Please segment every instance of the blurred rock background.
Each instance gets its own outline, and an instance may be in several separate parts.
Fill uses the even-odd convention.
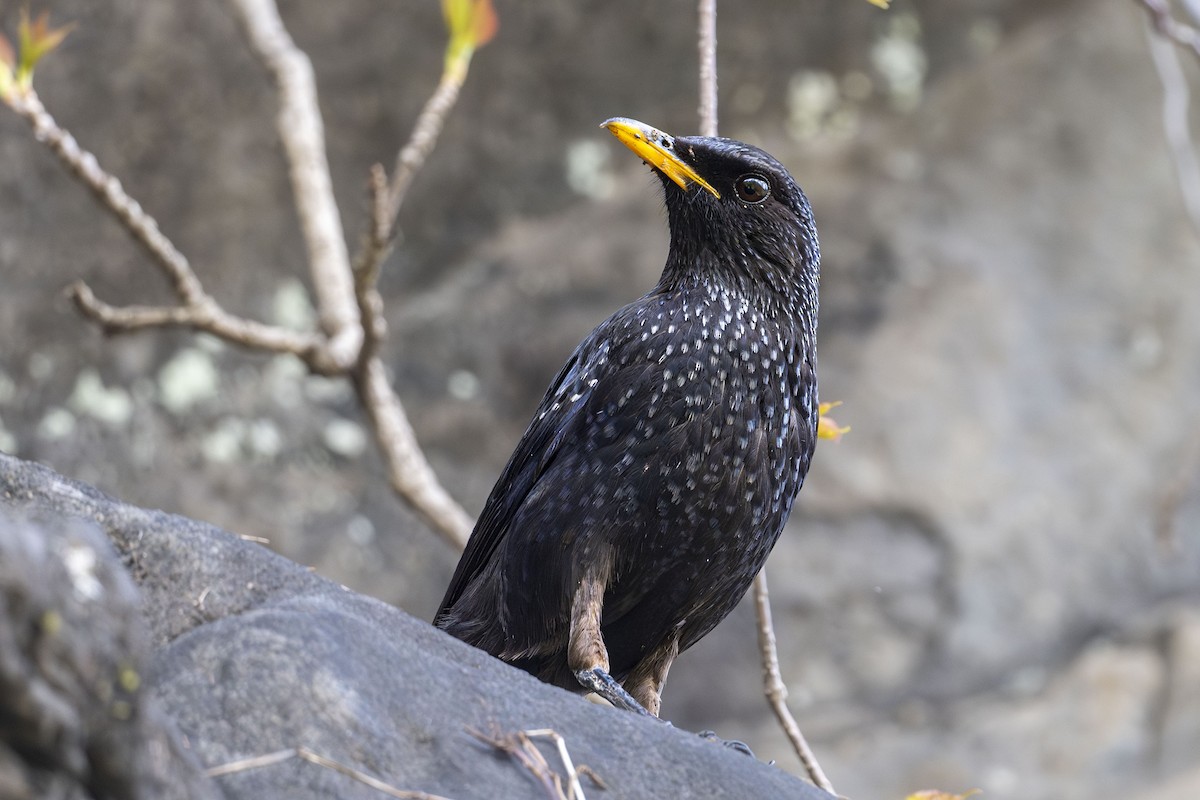
[[[824,443],[792,520],[768,567],[791,702],[838,791],[852,798],[896,798],[918,788],[985,789],[987,798],[1185,800],[1200,796],[1200,321],[1200,241],[1186,218],[1160,123],[1161,88],[1149,56],[1142,14],[1130,0],[897,0],[888,13],[848,0],[748,0],[723,4],[719,35],[722,133],[758,143],[785,161],[812,198],[823,240],[822,397],[846,402],[836,418],[854,429],[840,444]],[[678,133],[696,129],[693,4],[620,1],[498,3],[501,33],[477,55],[461,101],[400,216],[405,237],[382,278],[391,329],[387,358],[423,445],[446,484],[472,513],[478,510],[548,381],[580,338],[611,311],[654,284],[667,242],[656,182],[596,125],[610,115],[634,116]],[[62,300],[65,284],[83,277],[109,302],[163,302],[167,288],[137,248],[4,108],[0,115],[0,450],[40,461],[138,505],[164,508],[254,536],[329,577],[429,618],[457,558],[394,500],[348,387],[306,374],[294,361],[251,354],[179,332],[105,340]],[[229,310],[283,324],[306,325],[311,315],[298,230],[274,130],[275,96],[223,4],[60,0],[40,5],[78,28],[37,73],[44,102],[155,216]],[[349,235],[363,231],[367,167],[391,160],[438,76],[443,38],[438,3],[284,0],[283,17],[316,66],[337,195]],[[759,755],[800,771],[761,698],[752,609],[747,604],[673,668],[663,713],[680,725],[748,740]],[[16,2],[0,4],[0,25],[15,30]],[[1200,63],[1182,61],[1195,86]]]

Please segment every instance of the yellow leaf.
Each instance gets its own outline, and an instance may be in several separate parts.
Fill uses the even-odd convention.
[[[889,6],[890,0],[866,0],[871,3],[871,4],[883,9],[887,9]]]
[[[465,69],[475,49],[485,44],[493,38],[498,28],[498,19],[491,0],[442,0],[444,18],[450,38],[446,53],[446,69]]]
[[[841,401],[819,403],[818,438],[837,441],[852,429],[848,426],[840,428],[835,420],[827,416],[828,411],[841,405]]]
[[[31,23],[27,9],[22,9],[19,25],[19,63],[16,69],[16,80],[25,87],[30,84],[35,66],[44,56],[60,45],[74,25],[69,25],[53,29],[49,27],[49,17],[47,12],[42,13]]]
[[[954,794],[937,790],[924,790],[913,793],[907,796],[906,800],[962,800],[982,793],[981,789],[975,788],[961,794]]]

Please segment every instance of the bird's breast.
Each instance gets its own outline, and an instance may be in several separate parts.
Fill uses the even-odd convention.
[[[789,319],[770,318],[745,300],[724,295],[662,299],[631,315],[609,356],[619,377],[595,397],[590,410],[589,428],[597,433],[591,446],[614,451],[618,488],[630,511],[648,516],[674,531],[669,547],[679,547],[687,531],[704,531],[697,541],[714,542],[713,530],[732,540],[777,535],[806,468],[815,426],[810,358],[804,356],[803,337]]]

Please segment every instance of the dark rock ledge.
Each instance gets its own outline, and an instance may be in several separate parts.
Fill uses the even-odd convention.
[[[589,703],[530,678],[389,605],[347,590],[256,544],[186,518],[129,506],[39,465],[0,454],[0,796],[7,798],[380,798],[379,792],[326,768],[295,759],[210,780],[202,768],[301,746],[374,776],[393,786],[461,799],[542,797],[530,773],[466,732],[552,728],[564,736],[575,763],[588,765],[608,784],[608,790],[591,789],[589,798],[828,798],[794,776],[679,730]]]

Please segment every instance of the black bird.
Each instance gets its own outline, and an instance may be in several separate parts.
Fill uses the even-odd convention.
[[[819,245],[809,202],[782,164],[758,148],[725,138],[673,137],[639,122],[617,117],[603,124],[663,178],[671,244],[661,280],[648,294],[614,313],[582,342],[555,378],[487,501],[434,620],[438,628],[564,689],[595,691],[619,707],[656,715],[670,663],[731,613],[762,566],[780,533],[811,462],[818,424],[815,336],[818,309]]]

